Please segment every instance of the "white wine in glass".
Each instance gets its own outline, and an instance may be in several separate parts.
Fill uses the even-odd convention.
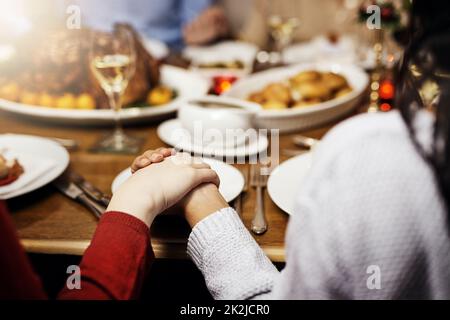
[[[97,146],[96,150],[100,152],[127,153],[135,153],[139,151],[139,140],[128,136],[123,131],[120,119],[120,114],[122,107],[122,98],[130,80],[134,74],[136,56],[134,39],[131,31],[125,28],[117,28],[113,32],[103,34],[99,37],[92,39],[90,59],[91,69],[94,75],[107,95],[111,109],[115,111],[116,125],[115,130],[113,134],[100,141]]]
[[[292,41],[298,28],[300,24],[299,19],[295,17],[284,17],[280,15],[271,15],[268,20],[268,24],[272,38],[275,40],[276,50],[279,52],[283,51]]]
[[[128,77],[127,73],[129,72],[131,62],[131,58],[129,56],[121,54],[114,55],[107,55],[100,57],[96,57],[92,62],[92,70],[104,91],[108,94],[120,93],[124,92],[128,85]]]

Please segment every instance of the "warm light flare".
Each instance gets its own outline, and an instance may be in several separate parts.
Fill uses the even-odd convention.
[[[22,34],[30,30],[32,25],[29,19],[26,14],[25,5],[26,4],[24,0],[0,0],[0,40],[8,40],[9,38],[13,38]]]
[[[394,98],[395,94],[395,88],[393,84],[390,80],[386,80],[382,82],[379,90],[380,98],[386,100],[390,100]]]

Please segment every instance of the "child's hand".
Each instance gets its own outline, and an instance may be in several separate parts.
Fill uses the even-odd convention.
[[[132,172],[133,174],[139,170],[144,168],[152,164],[153,163],[158,163],[162,162],[165,158],[169,157],[175,154],[175,150],[174,149],[166,148],[160,148],[156,150],[149,150],[145,152],[140,156],[137,157],[134,161],[131,167]]]

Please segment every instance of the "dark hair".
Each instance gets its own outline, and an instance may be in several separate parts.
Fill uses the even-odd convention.
[[[398,88],[396,98],[396,104],[400,109],[402,115],[411,133],[411,136],[419,151],[428,162],[433,169],[443,197],[447,205],[447,211],[450,212],[450,1],[432,0],[414,0],[412,10],[409,32],[409,44],[406,49],[397,80]],[[424,108],[430,108],[435,114],[435,120],[433,136],[433,144],[430,152],[425,152],[418,142],[413,125],[415,117],[418,111]],[[431,106],[425,104],[419,90],[426,82],[435,84],[439,89],[440,93]],[[413,66],[416,72],[412,71]]]

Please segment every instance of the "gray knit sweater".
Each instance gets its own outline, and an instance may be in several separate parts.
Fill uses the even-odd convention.
[[[193,230],[188,242],[188,253],[203,274],[211,294],[218,299],[450,299],[450,241],[446,209],[438,190],[432,170],[421,157],[411,142],[407,129],[398,112],[386,114],[366,115],[356,117],[340,125],[330,132],[315,152],[313,166],[308,177],[301,187],[297,200],[296,213],[291,217],[286,238],[286,268],[280,273],[268,259],[232,209],[225,209],[210,216],[198,224]],[[426,148],[430,143],[430,117],[424,116],[416,124],[419,138]]]

